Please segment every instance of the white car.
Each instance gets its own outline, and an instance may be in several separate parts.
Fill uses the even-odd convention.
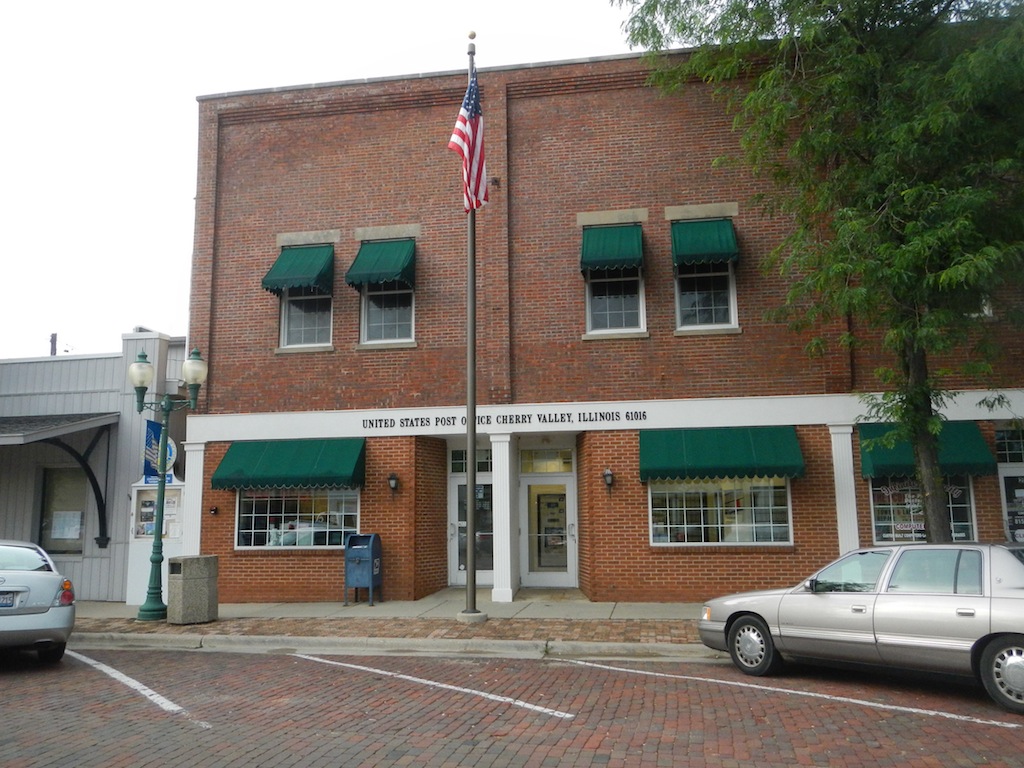
[[[71,581],[60,575],[48,554],[36,544],[22,541],[0,540],[0,648],[12,648],[35,649],[41,662],[54,664],[62,658],[75,621],[75,595]]]
[[[728,652],[736,666],[747,675],[766,675],[778,670],[784,658],[864,664],[972,676],[979,679],[994,702],[1011,711],[1024,714],[1024,544],[981,544],[968,542],[942,545],[905,544],[856,550],[838,559],[795,587],[744,593],[710,600],[704,605],[698,632],[704,645]]]

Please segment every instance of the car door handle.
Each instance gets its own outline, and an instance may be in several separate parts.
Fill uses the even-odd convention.
[[[956,610],[956,615],[963,617],[972,617],[976,615],[975,610],[970,608],[960,608]]]
[[[866,606],[862,605],[852,605],[851,608],[851,612],[854,613],[863,614],[867,612]]]

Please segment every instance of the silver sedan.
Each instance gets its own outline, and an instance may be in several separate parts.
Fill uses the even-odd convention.
[[[945,545],[909,544],[860,549],[843,556],[795,587],[744,593],[710,600],[704,605],[699,630],[701,641],[713,649],[728,651],[735,665],[746,674],[762,676],[776,672],[785,658],[864,664],[977,677],[995,702],[1013,712],[1024,713],[1024,545],[961,543]]]
[[[0,540],[0,648],[28,648],[35,649],[41,662],[55,663],[62,658],[75,621],[74,591],[71,581],[60,575],[52,560],[44,550],[34,543],[21,541]]]

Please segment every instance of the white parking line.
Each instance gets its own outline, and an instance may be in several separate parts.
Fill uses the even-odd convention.
[[[1023,728],[1024,724],[976,718],[947,712],[886,704],[859,699],[741,682],[720,680],[696,676],[678,675],[625,668],[577,660],[567,660],[577,665],[641,675],[751,689],[768,692],[785,694],[851,704],[877,709],[935,717],[1011,729]]]
[[[213,727],[207,722],[194,720],[185,709],[154,691],[138,681],[101,662],[72,651],[65,651],[66,655],[70,656],[86,664],[120,682],[145,697],[165,711],[172,714],[180,714],[186,716],[191,721],[203,728],[209,729]]]
[[[324,659],[318,657],[301,654],[292,654],[299,658],[330,665],[343,667],[369,673],[403,680],[430,687],[443,689],[474,696],[526,709],[562,719],[573,719],[576,715],[544,707],[508,697],[496,695],[481,691],[429,680],[376,668]]]

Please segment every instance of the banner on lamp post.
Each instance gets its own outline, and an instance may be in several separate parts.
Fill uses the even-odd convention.
[[[147,420],[143,460],[143,481],[148,484],[157,484],[159,477],[159,447],[162,425],[158,422],[151,420]],[[165,481],[169,483],[173,482],[173,468],[176,457],[176,446],[173,440],[168,436],[167,445],[167,469]]]

